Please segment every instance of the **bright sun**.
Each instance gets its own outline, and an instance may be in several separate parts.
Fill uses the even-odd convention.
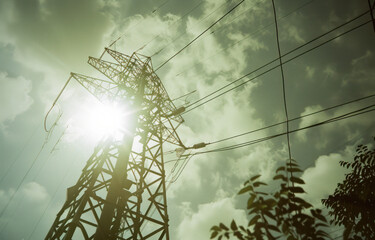
[[[127,130],[128,112],[129,110],[124,106],[116,103],[104,104],[100,102],[95,103],[91,102],[90,104],[85,104],[82,107],[80,112],[77,117],[77,125],[79,125],[79,130],[80,134],[84,135],[95,141],[100,140],[104,138],[110,137],[116,140],[121,140]]]
[[[88,127],[98,135],[103,137],[110,136],[115,137],[123,132],[125,127],[125,117],[124,110],[118,106],[114,104],[108,105],[101,104],[91,111],[88,116],[90,120],[88,122]]]

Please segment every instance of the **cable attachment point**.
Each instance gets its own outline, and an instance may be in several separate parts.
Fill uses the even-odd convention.
[[[179,115],[185,111],[187,109],[183,106],[179,108],[172,112],[171,114],[167,115],[167,117],[176,116],[174,115]]]
[[[198,149],[206,147],[208,144],[203,142],[195,144],[191,147],[187,149]]]

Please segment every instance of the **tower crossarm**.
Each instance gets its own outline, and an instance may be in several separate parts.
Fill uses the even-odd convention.
[[[95,97],[100,101],[115,101],[119,99],[123,98],[127,96],[127,91],[123,91],[125,90],[119,88],[117,84],[112,81],[105,80],[92,77],[76,73],[71,73],[71,76],[82,86]]]

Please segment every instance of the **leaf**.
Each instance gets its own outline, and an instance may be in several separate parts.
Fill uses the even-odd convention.
[[[287,179],[284,175],[280,174],[278,175],[276,175],[273,179],[273,180],[277,180],[280,179],[284,181],[285,183],[287,180]]]
[[[285,221],[282,225],[282,231],[285,236],[287,234],[289,229],[287,224]]]
[[[217,233],[219,232],[216,231],[212,232],[212,233],[210,237],[210,239],[216,238],[215,237],[219,234]]]
[[[255,176],[254,176],[250,178],[250,181],[253,181],[260,177],[261,175],[260,174]]]
[[[265,211],[263,212],[264,214],[265,215],[274,220],[276,220],[275,216],[273,216],[269,211]]]
[[[228,226],[227,228],[223,223],[220,223],[219,226],[220,228],[225,230],[229,230]]]
[[[247,192],[252,191],[253,191],[253,187],[250,185],[248,186],[247,186],[241,189],[238,193],[238,195],[240,195]]]
[[[267,193],[258,191],[253,192],[257,194],[260,195],[258,194],[266,196],[270,194]]]
[[[275,226],[270,224],[269,226],[268,224],[268,228],[274,231],[279,232],[281,231]]]
[[[256,215],[249,221],[248,226],[254,225],[258,220],[260,217],[259,215]]]
[[[277,174],[279,171],[285,171],[285,167],[283,166],[281,167],[279,167],[276,171]]]
[[[255,200],[256,196],[255,194],[251,194],[250,198],[248,200],[247,205],[247,209],[250,209],[252,204],[253,204],[254,200]]]
[[[289,187],[289,190],[294,193],[303,193],[306,192],[302,189],[304,188],[298,187]]]
[[[292,182],[301,184],[305,184],[305,183],[302,179],[292,176],[290,179]]]
[[[211,229],[209,230],[214,231],[219,231],[223,230],[219,227],[215,225],[216,226],[211,227]]]
[[[287,240],[296,240],[296,237],[295,239],[292,235],[288,237]]]
[[[266,185],[268,184],[258,181],[256,182],[254,182],[253,185],[255,187],[257,187],[261,185]]]
[[[287,162],[287,166],[298,167],[298,164],[292,162],[292,163]]]
[[[327,222],[326,218],[321,214],[321,210],[319,209],[313,210],[315,209],[311,209],[310,211],[313,216],[318,219],[322,221],[323,222]]]
[[[238,228],[234,220],[233,219],[230,226],[233,231],[237,230]]]
[[[290,172],[302,172],[302,170],[298,168],[287,168],[287,171]]]

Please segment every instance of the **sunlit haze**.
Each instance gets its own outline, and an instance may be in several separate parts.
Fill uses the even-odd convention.
[[[96,142],[104,138],[113,138],[116,140],[120,140],[126,132],[129,111],[124,104],[114,103],[104,103],[91,101],[85,103],[80,107],[80,111],[72,117],[72,123],[74,127],[71,133],[81,135],[86,139]]]

